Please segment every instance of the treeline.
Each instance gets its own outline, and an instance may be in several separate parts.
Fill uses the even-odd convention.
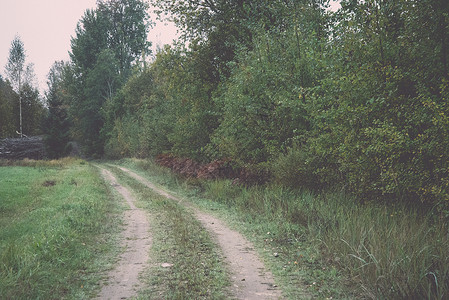
[[[444,209],[449,201],[449,78],[448,67],[449,27],[448,2],[444,0],[406,0],[402,1],[356,0],[341,1],[341,9],[331,13],[327,0],[260,0],[244,1],[222,0],[201,1],[152,0],[152,4],[160,9],[161,14],[169,13],[183,34],[178,44],[160,49],[151,63],[147,63],[149,22],[145,2],[137,0],[100,1],[97,10],[88,10],[81,20],[72,43],[71,61],[63,68],[59,87],[55,92],[67,108],[71,122],[70,133],[83,144],[87,155],[117,157],[131,156],[146,157],[168,153],[205,162],[224,158],[236,168],[243,168],[268,180],[294,187],[317,189],[336,185],[343,186],[363,199],[419,200]]]

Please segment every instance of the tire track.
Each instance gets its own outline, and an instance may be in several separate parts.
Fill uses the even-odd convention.
[[[233,295],[238,299],[282,299],[281,292],[274,283],[273,275],[266,269],[254,250],[253,245],[237,231],[232,230],[220,220],[206,213],[159,188],[151,182],[126,168],[118,166],[118,168],[154,191],[166,197],[192,209],[198,219],[202,224],[211,234],[221,248],[226,261],[229,266],[231,273],[233,288]]]
[[[115,177],[110,171],[100,168],[103,176],[123,197],[131,209],[124,212],[124,218],[125,228],[122,234],[121,245],[125,248],[125,252],[120,256],[118,264],[115,269],[111,270],[108,275],[108,282],[104,284],[100,293],[97,299],[126,299],[137,295],[137,290],[141,285],[138,276],[148,266],[149,252],[152,242],[152,238],[149,231],[149,223],[145,212],[135,206],[135,200],[130,191],[118,183]]]

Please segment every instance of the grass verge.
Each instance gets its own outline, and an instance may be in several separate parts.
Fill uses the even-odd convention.
[[[19,161],[17,166],[9,162],[0,169],[0,296],[5,299],[79,299],[92,297],[99,288],[100,274],[112,263],[111,259],[117,250],[114,243],[118,230],[118,219],[119,207],[100,178],[97,170],[81,160],[65,159],[57,161]]]
[[[430,214],[424,214],[403,205],[390,206],[373,203],[361,204],[351,197],[340,192],[326,192],[318,195],[303,191],[294,191],[276,186],[246,188],[234,185],[229,181],[210,181],[182,180],[150,161],[126,160],[121,163],[160,184],[165,185],[200,205],[220,214],[247,236],[257,247],[278,280],[285,296],[291,299],[305,298],[304,292],[314,298],[331,298],[335,299],[356,298],[389,299],[447,299],[449,295],[449,231],[446,223]]]
[[[227,271],[223,266],[223,259],[218,249],[200,223],[193,216],[189,210],[175,202],[157,194],[137,181],[133,179],[117,168],[110,168],[117,174],[120,181],[131,188],[138,200],[138,204],[151,213],[149,217],[153,239],[153,244],[150,255],[151,266],[142,279],[146,282],[146,288],[140,292],[139,299],[229,299],[230,296],[227,291],[230,283]]]

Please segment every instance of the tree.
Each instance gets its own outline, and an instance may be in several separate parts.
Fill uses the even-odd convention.
[[[50,69],[47,79],[48,89],[45,94],[48,110],[44,123],[44,132],[46,136],[45,141],[46,143],[47,153],[50,158],[58,158],[67,154],[67,145],[70,139],[69,135],[70,123],[68,117],[68,115],[64,101],[64,88],[63,83],[65,64],[63,61],[56,61]]]
[[[26,65],[26,55],[24,45],[19,36],[16,36],[12,42],[7,63],[5,69],[14,90],[18,94],[19,104],[19,130],[20,137],[23,137],[25,131],[28,135],[40,133],[40,122],[44,108],[40,98],[39,92],[35,86],[35,81],[34,65],[31,63]],[[24,126],[23,119],[28,120]]]
[[[131,75],[133,66],[145,54],[149,53],[149,44],[146,40],[149,28],[149,17],[147,11],[148,6],[144,0],[107,0],[98,2],[98,8],[94,10],[87,10],[77,27],[76,36],[72,40],[71,63],[66,74],[68,84],[70,112],[77,138],[81,140],[88,155],[102,155],[108,128],[103,128],[105,124],[105,116],[110,114],[106,109],[105,103],[113,98],[117,92]]]
[[[19,95],[19,116],[20,136],[23,137],[22,118],[22,99],[20,93],[22,87],[24,76],[25,60],[26,56],[25,52],[24,45],[19,36],[16,36],[12,41],[8,59],[6,67],[6,73],[12,83],[14,89]]]
[[[29,136],[42,134],[42,124],[43,118],[45,114],[45,109],[39,93],[38,89],[34,87],[29,83],[25,82],[22,86],[20,94],[20,98],[22,99],[22,118],[27,121],[23,125],[23,134]]]
[[[108,25],[108,39],[107,37],[108,48],[114,52],[115,56],[119,63],[119,70],[121,75],[125,77],[129,77],[131,73],[132,63],[138,60],[143,56],[149,54],[149,50],[150,44],[147,40],[147,34],[150,27],[147,2],[139,0],[100,0],[98,3],[98,12],[106,21]]]
[[[18,96],[13,90],[10,84],[4,81],[0,75],[0,138],[12,137],[15,133],[16,128],[16,118],[14,115],[15,106],[18,101]]]

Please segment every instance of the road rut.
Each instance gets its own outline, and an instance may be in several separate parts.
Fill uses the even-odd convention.
[[[233,295],[238,299],[282,299],[281,292],[275,284],[272,273],[268,271],[256,253],[252,244],[238,232],[231,229],[220,220],[210,215],[203,212],[191,204],[180,199],[155,186],[153,183],[128,169],[123,167],[118,167],[123,171],[132,177],[161,195],[178,202],[192,209],[197,218],[210,233],[217,242],[221,249],[231,272],[233,288]]]
[[[102,289],[97,299],[126,299],[132,297],[137,296],[137,291],[140,286],[139,275],[148,265],[149,255],[149,250],[152,244],[152,238],[149,231],[150,226],[145,212],[134,205],[135,200],[130,191],[118,183],[116,179],[110,171],[101,168],[103,177],[123,196],[130,208],[124,214],[124,218],[125,228],[123,232],[121,241],[122,245],[125,249],[124,253],[120,256],[117,267],[109,272],[107,283],[103,285]]]

